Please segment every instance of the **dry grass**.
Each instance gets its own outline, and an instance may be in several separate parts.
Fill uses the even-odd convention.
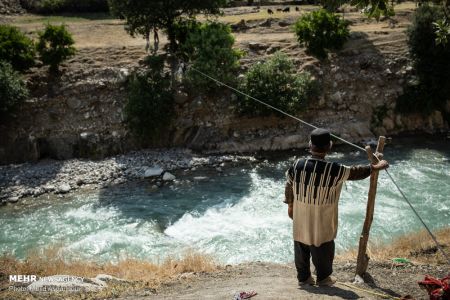
[[[78,260],[72,261],[68,261],[64,260],[60,246],[54,246],[40,252],[36,251],[29,254],[25,260],[19,260],[11,255],[4,255],[0,257],[0,290],[6,290],[9,285],[9,274],[33,274],[39,277],[55,275],[69,275],[80,276],[86,278],[92,278],[99,274],[107,274],[129,281],[122,283],[109,284],[108,288],[98,293],[88,293],[92,299],[110,297],[119,295],[125,291],[137,289],[149,289],[153,290],[158,288],[162,285],[183,277],[183,274],[191,273],[214,272],[218,267],[212,258],[206,255],[200,254],[190,251],[186,252],[181,258],[168,258],[158,263],[133,259],[124,259],[116,263],[105,263],[103,264]],[[26,293],[3,292],[3,296],[0,291],[0,298],[5,299],[28,299],[28,297],[33,297],[39,299],[43,295],[33,295]],[[71,294],[63,298],[78,299],[81,295]]]
[[[289,17],[299,17],[306,12],[308,12],[318,8],[318,6],[308,5],[299,6],[301,11],[295,11],[295,6],[289,6],[291,11],[287,13],[281,12],[277,12],[275,7],[261,7],[260,11],[258,12],[245,13],[245,14],[226,15],[218,17],[218,21],[226,23],[236,23],[243,19],[250,21],[265,20],[269,18],[285,19]],[[270,8],[275,12],[271,16],[267,11],[268,8]],[[289,7],[287,6],[279,7],[280,8]]]
[[[142,37],[134,38],[130,37],[124,29],[124,21],[112,19],[107,14],[80,14],[76,15],[48,16],[30,15],[8,17],[8,23],[18,27],[32,37],[36,38],[36,32],[43,29],[44,25],[48,22],[55,24],[65,23],[69,30],[73,35],[77,49],[93,48],[106,49],[113,47],[140,47],[145,48],[145,42]],[[239,14],[226,14],[217,18],[221,22],[233,24],[238,22],[243,19],[247,21],[253,21],[264,20],[269,18],[284,19],[290,19],[298,17],[306,12],[311,11],[318,8],[318,6],[306,5],[302,5],[299,12],[295,11],[295,6],[291,6],[291,12],[287,13],[277,12],[275,6],[269,6],[276,12],[272,15],[267,14],[267,6],[262,6],[259,12]],[[262,34],[260,33],[248,34],[248,32],[242,33],[235,33],[237,40],[260,40],[263,36],[266,41],[271,42],[286,38],[295,40],[291,27],[287,27],[285,32],[273,32],[273,30],[268,30]],[[386,31],[386,22],[377,22],[373,20],[369,22],[358,23],[352,26],[352,30],[361,31]],[[397,12],[411,11],[416,5],[412,2],[397,4],[395,8]],[[360,19],[367,20],[366,17],[358,12],[346,13],[345,19]],[[160,34],[161,42],[160,46],[161,48],[168,42],[164,34]],[[389,32],[393,30],[399,30],[403,32],[404,28],[399,27],[394,29],[389,29]],[[205,16],[200,15],[199,20],[206,20]],[[243,9],[236,8],[236,12]]]
[[[416,263],[439,264],[445,264],[446,260],[437,248],[433,241],[425,231],[411,234],[395,239],[389,244],[376,243],[369,244],[368,253],[371,259],[379,261],[390,261],[394,258],[398,257],[407,258]],[[450,227],[439,229],[434,233],[438,241],[446,253],[450,253]],[[337,260],[356,260],[357,256],[357,249],[354,249],[345,253],[338,255]]]

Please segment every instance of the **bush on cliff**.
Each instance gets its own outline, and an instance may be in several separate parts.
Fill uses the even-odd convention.
[[[327,50],[339,50],[343,46],[349,35],[348,22],[342,19],[336,14],[329,12],[324,9],[320,9],[320,10],[309,13],[299,18],[295,24],[294,29],[300,44],[306,46],[307,49],[311,54],[320,58],[325,58],[327,55]]]
[[[186,40],[181,46],[181,51],[194,68],[227,84],[234,84],[236,81],[236,73],[239,67],[239,60],[242,56],[242,52],[233,48],[235,40],[228,25],[214,22],[209,22],[196,26],[192,26],[192,30],[188,32]],[[192,89],[209,92],[218,87],[209,79],[192,69],[188,69],[186,76],[186,85]]]
[[[44,31],[39,33],[39,40],[37,45],[37,49],[41,57],[43,63],[50,66],[50,72],[54,73],[58,73],[59,66],[63,61],[75,55],[76,49],[73,47],[74,41],[71,34],[67,30],[64,25],[55,25],[47,24],[47,25]]]
[[[407,86],[403,95],[398,98],[396,107],[397,111],[405,113],[414,112],[419,112],[427,114],[436,109],[444,110],[445,103],[449,99],[450,91],[450,43],[444,44],[436,42],[436,28],[434,23],[443,18],[443,9],[439,6],[431,6],[425,4],[418,8],[414,15],[412,23],[408,30],[408,45],[413,61],[418,80],[412,82]]]
[[[148,57],[146,61],[149,66],[148,70],[141,74],[137,73],[132,76],[129,82],[128,91],[128,101],[125,108],[126,120],[132,132],[146,141],[151,141],[159,138],[162,131],[170,124],[174,111],[174,107],[172,94],[170,86],[170,76],[163,73],[164,63],[164,59],[158,56]]]
[[[173,33],[175,41],[177,45],[178,53],[177,53],[182,59],[187,60],[189,59],[188,55],[192,54],[187,52],[190,50],[186,48],[186,42],[189,35],[195,32],[199,32],[202,23],[194,19],[188,19],[186,20],[181,20],[173,24]]]
[[[0,25],[0,60],[6,61],[10,63],[15,70],[22,71],[26,70],[34,65],[35,50],[34,46],[33,41],[24,35],[18,28],[8,25]]]
[[[14,109],[24,101],[28,95],[28,91],[25,83],[21,78],[19,74],[13,70],[12,66],[8,63],[0,60],[0,116],[6,115],[14,111]]]
[[[266,62],[253,65],[245,75],[240,87],[244,92],[273,106],[289,113],[294,114],[306,108],[309,100],[319,95],[318,83],[306,72],[296,75],[294,65],[285,54],[277,53]],[[246,97],[241,97],[239,103],[240,109],[242,113],[255,116],[266,116],[274,113],[273,110]]]

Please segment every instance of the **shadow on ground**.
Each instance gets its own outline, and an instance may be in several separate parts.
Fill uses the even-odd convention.
[[[348,290],[342,289],[336,286],[327,287],[307,286],[306,287],[302,287],[301,290],[304,290],[312,294],[326,296],[331,296],[340,297],[343,299],[359,299],[360,297],[359,295],[353,292]]]

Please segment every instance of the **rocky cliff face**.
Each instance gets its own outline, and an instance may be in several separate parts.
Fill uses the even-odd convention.
[[[20,4],[20,1],[18,0],[4,0],[0,1],[0,15],[7,15],[20,14],[24,13],[24,10]]]
[[[239,47],[248,51],[242,62],[242,73],[252,64],[266,59],[276,51],[282,51],[292,58],[299,72],[304,70],[313,74],[321,82],[322,94],[318,99],[312,99],[307,110],[297,116],[318,126],[329,128],[335,133],[354,142],[372,139],[379,135],[388,135],[419,131],[432,132],[448,130],[448,125],[444,120],[441,112],[436,111],[430,116],[413,115],[403,116],[395,113],[395,99],[402,93],[405,82],[414,79],[413,69],[408,58],[404,29],[391,31],[372,31],[368,35],[361,31],[354,31],[343,49],[338,53],[332,54],[328,60],[320,61],[305,54],[304,49],[300,48],[285,23],[292,24],[294,19],[286,18],[281,25],[272,20],[268,29],[266,22],[246,22],[245,34],[240,35],[240,28],[235,28]],[[47,84],[47,76],[44,69],[36,70],[27,78],[33,97],[24,105],[14,118],[0,124],[0,164],[46,158],[66,159],[76,157],[98,158],[141,148],[143,144],[131,136],[125,124],[123,111],[126,100],[126,81],[130,73],[139,66],[137,62],[145,53],[124,48],[104,49],[101,59],[91,57],[97,52],[89,50],[79,52],[76,59],[65,66],[63,75],[58,81]],[[238,115],[235,108],[237,96],[225,89],[218,92],[216,96],[190,95],[181,90],[175,92],[176,116],[161,141],[149,146],[158,147],[180,146],[208,153],[239,152],[250,152],[262,150],[279,150],[307,146],[310,129],[296,121],[276,115],[265,118],[249,118]],[[358,22],[367,22],[362,17]],[[265,40],[259,37],[266,34]]]
[[[405,52],[394,53],[381,51],[360,34],[353,34],[346,46],[340,53],[332,55],[329,60],[320,62],[300,52],[291,52],[282,45],[257,42],[249,42],[247,46],[249,50],[244,67],[261,60],[271,54],[274,47],[290,54],[299,70],[311,72],[319,81],[322,87],[322,95],[317,99],[312,99],[306,112],[300,113],[299,117],[314,125],[329,128],[338,135],[353,142],[359,142],[372,139],[379,135],[393,135],[405,132],[434,132],[446,130],[448,126],[443,119],[441,112],[437,111],[426,117],[419,114],[409,115],[400,115],[395,112],[396,98],[403,93],[403,87],[405,82],[414,78],[413,70]],[[191,148],[212,153],[231,152],[248,152],[262,150],[281,150],[307,146],[310,128],[290,118],[284,118],[276,112],[273,117],[263,118],[248,118],[236,115],[235,111],[236,95],[225,90],[222,95],[212,99],[200,96],[194,98],[180,97],[178,104],[178,117],[174,125],[176,134],[174,140],[178,144],[185,145]]]
[[[106,68],[99,70],[66,74],[59,80],[48,85],[45,74],[29,78],[29,83],[35,96],[25,103],[15,117],[0,127],[0,163],[17,162],[47,158],[65,159],[76,157],[100,158],[109,155],[126,152],[133,148],[132,142],[125,139],[127,130],[123,123],[123,110],[125,94],[124,84],[128,75],[128,70],[120,68]]]

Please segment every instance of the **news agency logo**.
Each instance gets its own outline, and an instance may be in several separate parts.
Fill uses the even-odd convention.
[[[9,275],[9,282],[24,283],[36,282],[38,279],[39,278],[35,275]]]
[[[55,276],[43,277],[39,277],[36,275],[9,275],[9,282],[12,283],[30,283],[38,281],[53,282],[76,282],[80,283],[84,282],[84,278],[83,277],[73,276]]]

